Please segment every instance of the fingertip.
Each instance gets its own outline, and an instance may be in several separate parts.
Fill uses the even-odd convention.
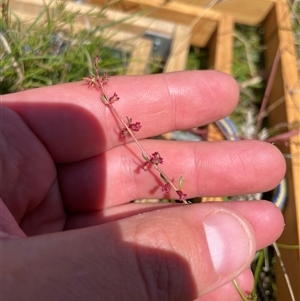
[[[239,201],[227,202],[222,205],[228,207],[235,210],[244,216],[250,223],[255,234],[256,240],[256,249],[259,250],[264,248],[268,246],[274,242],[279,238],[283,231],[284,227],[284,218],[281,211],[276,205],[269,201],[262,200],[258,201],[251,201],[243,202]]]
[[[256,222],[252,223],[253,230],[260,234],[257,238],[257,249],[261,249],[270,245],[278,239],[281,235],[284,229],[285,224],[283,215],[280,209],[273,203],[269,201],[257,201],[260,205],[260,211],[258,210],[257,218]]]
[[[191,71],[186,71],[163,74],[165,83],[168,88],[168,92],[165,96],[169,95],[172,102],[176,104],[175,113],[176,111],[177,128],[187,128],[187,120],[183,123],[181,120],[185,115],[189,117],[189,126],[201,125],[213,122],[229,115],[235,108],[239,99],[239,88],[237,83],[232,76],[225,73],[213,70],[195,70]]]
[[[281,179],[283,178],[286,172],[286,161],[281,151],[274,145],[270,143],[266,142],[272,150],[274,154],[274,158],[275,162],[278,162],[278,169],[279,175]]]
[[[269,181],[269,187],[265,189],[265,191],[274,189],[282,180],[285,176],[286,170],[286,162],[284,157],[280,150],[277,147],[270,143],[262,141],[255,141],[257,148],[257,152],[259,156],[259,161],[257,161],[257,166],[264,166],[269,168],[260,168],[260,172],[262,177],[263,177]],[[253,144],[253,149],[255,147]],[[260,164],[258,163],[260,160]]]
[[[238,103],[239,99],[240,91],[239,85],[235,78],[228,74],[220,71],[214,71],[215,73],[216,80],[216,84],[219,85],[223,92],[229,96],[227,97],[231,100],[232,109],[234,109]]]
[[[216,120],[223,118],[231,114],[236,107],[238,103],[239,99],[239,95],[240,93],[238,84],[234,78],[230,75],[226,73],[212,70],[203,71],[202,76],[203,81],[204,81],[211,91],[211,96],[218,104],[219,117]]]

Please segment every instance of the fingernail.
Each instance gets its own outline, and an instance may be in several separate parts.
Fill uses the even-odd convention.
[[[206,236],[211,257],[215,271],[219,274],[228,274],[238,270],[249,262],[249,256],[252,255],[253,249],[253,243],[251,231],[245,224],[246,223],[237,217],[223,212],[217,212],[217,213],[210,215],[203,220]]]

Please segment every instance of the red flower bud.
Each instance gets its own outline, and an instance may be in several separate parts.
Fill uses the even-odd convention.
[[[186,200],[187,196],[188,195],[184,193],[180,190],[177,190],[176,193],[178,194],[179,198],[179,200],[183,201]]]
[[[154,152],[152,155],[152,158],[151,156],[150,161],[151,163],[156,165],[161,164],[163,163],[163,159],[158,152]]]
[[[163,186],[162,191],[166,194],[168,194],[170,191],[170,187],[171,187],[169,183],[167,183]]]
[[[134,131],[139,131],[141,129],[141,125],[140,122],[135,122],[137,123],[133,123],[129,124],[129,128]]]
[[[120,99],[119,98],[115,92],[113,96],[109,98],[109,103],[111,104],[116,101]]]

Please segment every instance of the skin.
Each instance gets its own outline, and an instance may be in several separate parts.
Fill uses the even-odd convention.
[[[119,139],[116,123],[109,110],[102,104],[97,91],[79,82],[32,90],[1,96],[1,211],[1,296],[3,300],[197,300],[241,300],[231,281],[236,278],[243,291],[251,292],[253,284],[253,277],[249,267],[255,251],[269,245],[281,235],[284,223],[280,211],[272,204],[266,201],[210,203],[183,206],[179,204],[130,204],[134,198],[162,198],[161,182],[154,170],[140,171],[143,160],[137,147],[130,138]],[[148,76],[112,77],[106,88],[108,96],[116,92],[121,99],[114,105],[122,117],[128,116],[142,124],[142,128],[136,135],[148,152],[159,151],[164,160],[162,168],[176,182],[182,175],[184,192],[191,198],[196,196],[237,195],[273,189],[281,180],[285,172],[284,158],[273,145],[257,141],[219,142],[175,142],[144,139],[170,131],[204,125],[226,116],[235,108],[238,100],[238,86],[230,76],[214,71],[195,71]],[[218,248],[210,250],[208,243],[210,238],[205,229],[206,221],[216,222],[215,216],[233,219],[237,226],[228,225],[229,235],[239,229],[241,234],[234,244],[244,240],[248,247],[240,255],[238,246],[225,255]],[[219,251],[218,256],[228,258],[220,271],[211,263],[212,250]],[[226,223],[218,228],[221,235]],[[172,191],[170,197],[177,197]]]

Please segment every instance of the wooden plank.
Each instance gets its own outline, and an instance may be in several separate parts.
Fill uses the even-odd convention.
[[[191,40],[192,44],[200,47],[204,47],[217,26],[217,22],[221,14],[214,12],[209,12],[209,10],[197,9],[197,14],[192,16],[191,18],[180,20],[180,11],[175,10],[176,14],[172,14],[168,21],[163,18],[165,10],[157,10],[155,14],[149,14],[145,17],[146,11],[128,14],[120,11],[109,9],[105,9],[105,19],[101,20],[106,32],[112,32],[111,36],[116,40],[117,31],[131,35],[142,37],[146,31],[151,31],[171,36],[174,31],[174,22],[185,25],[191,28],[192,35]],[[38,16],[45,8],[44,2],[37,0],[11,0],[10,5],[11,9],[24,20],[31,22],[35,16]],[[98,18],[90,16],[90,12],[97,13],[101,13],[101,8],[85,4],[80,5],[72,2],[66,2],[66,9],[71,12],[78,12],[82,15],[76,19],[76,26],[80,29],[88,26],[92,26],[100,23]],[[55,7],[55,2],[50,0],[45,0],[45,3],[51,7]],[[157,19],[148,16],[153,16]],[[114,24],[112,29],[111,24]]]
[[[124,1],[118,2],[113,7],[120,10],[133,12],[141,11],[149,17],[156,19],[187,26],[191,28],[191,44],[200,47],[204,47],[207,43],[209,38],[212,34],[217,26],[217,22],[220,17],[220,13],[194,6],[192,10],[188,6],[178,3],[171,3],[167,6],[161,5],[160,1],[145,1],[139,0],[137,1]],[[92,3],[100,5],[104,5],[107,0],[92,0]],[[164,31],[163,27],[160,28]]]
[[[152,51],[153,43],[151,40],[145,39],[137,39],[136,42],[134,49],[131,54],[131,58],[126,72],[127,75],[140,75],[149,73],[148,66]]]
[[[176,4],[173,8],[169,6],[154,10],[153,12],[149,13],[149,16],[163,20],[169,21],[171,22],[189,27],[191,32],[191,44],[200,47],[204,47],[215,30],[218,21],[221,16],[221,14],[205,9],[194,7],[195,10],[192,11],[185,6]]]
[[[223,15],[220,19],[218,23],[218,27],[212,36],[208,44],[209,51],[209,55],[208,68],[213,69],[227,73],[231,74],[232,65],[233,47],[233,41],[234,23],[232,17],[229,15]]]
[[[200,6],[193,6],[184,4],[177,1],[155,0],[150,1],[146,0],[123,0],[119,1],[111,2],[110,7],[116,8],[120,10],[127,11],[144,11],[147,15],[156,17],[156,12],[161,16],[165,14],[165,20],[174,21],[172,20],[177,19],[177,23],[186,25],[190,24],[191,20],[200,15],[205,15],[205,17],[209,19],[216,20],[219,18],[220,14],[214,11],[209,10],[204,8]],[[91,2],[101,6],[107,4],[107,0],[92,0]]]
[[[172,39],[172,43],[169,57],[166,63],[164,68],[164,72],[168,72],[181,71],[186,69],[187,58],[189,53],[191,37],[191,33],[188,27],[183,26],[181,25],[177,25],[174,32]]]
[[[281,2],[286,0],[229,0],[225,1],[207,0],[178,0],[174,1],[162,0],[123,0],[121,1],[117,1],[117,7],[125,11],[149,10],[149,14],[154,17],[175,22],[174,18],[177,17],[177,22],[186,25],[190,24],[191,22],[205,11],[205,16],[209,19],[213,19],[215,14],[227,14],[232,16],[234,21],[235,22],[248,25],[256,25],[263,20],[273,6],[274,1]],[[92,0],[92,2],[103,5],[108,1],[105,0]]]
[[[209,50],[208,65],[208,69],[213,69],[227,73],[231,74],[232,65],[233,47],[233,39],[234,23],[232,17],[228,15],[224,15],[218,22],[218,26],[211,38],[207,46]],[[208,126],[208,141],[213,141],[224,140],[225,137],[223,135],[213,123]]]
[[[117,30],[140,37],[148,30],[165,34],[171,36],[174,29],[174,24],[166,21],[158,20],[144,16],[140,13],[132,14],[123,13],[119,11],[109,9],[105,9],[105,17],[102,24],[106,31],[110,30],[115,31]],[[18,15],[22,16],[23,20],[31,21],[45,9],[44,3],[50,7],[55,7],[55,1],[47,0],[43,1],[37,0],[10,0],[10,6],[11,10]],[[98,6],[83,4],[78,4],[71,2],[66,2],[66,10],[72,12],[79,12],[80,14],[78,18],[76,18],[76,24],[84,26],[92,26],[95,24],[99,24],[99,19],[91,17],[91,13],[97,14],[103,11]]]
[[[176,2],[188,4],[193,6],[202,7],[211,7],[213,10],[222,14],[230,15],[233,19],[235,23],[239,23],[249,25],[255,25],[263,21],[267,14],[270,10],[273,5],[274,0],[229,0],[225,1],[209,0],[176,0]],[[284,0],[278,0],[281,1],[286,1]]]
[[[269,113],[269,122],[271,126],[284,122],[290,124],[300,120],[300,113],[299,106],[300,102],[299,85],[299,81],[296,66],[296,58],[293,39],[289,17],[289,8],[287,4],[277,3],[273,8],[264,23],[264,38],[266,46],[265,54],[266,68],[270,70],[277,52],[278,46],[280,50],[280,62],[269,98],[269,103],[273,104],[282,97],[286,100]],[[287,158],[288,202],[284,212],[285,221],[286,225],[283,234],[279,240],[281,243],[294,245],[298,245],[300,240],[299,236],[300,206],[299,148],[300,135],[292,139],[291,143],[288,147],[281,146],[280,148],[284,154],[290,154],[290,158]],[[292,284],[296,300],[300,300],[299,272],[300,274],[299,250],[293,250],[281,249],[282,257]],[[290,300],[289,294],[280,265],[277,262],[276,275],[278,291],[277,296],[277,300]],[[299,90],[294,94],[291,92]]]

